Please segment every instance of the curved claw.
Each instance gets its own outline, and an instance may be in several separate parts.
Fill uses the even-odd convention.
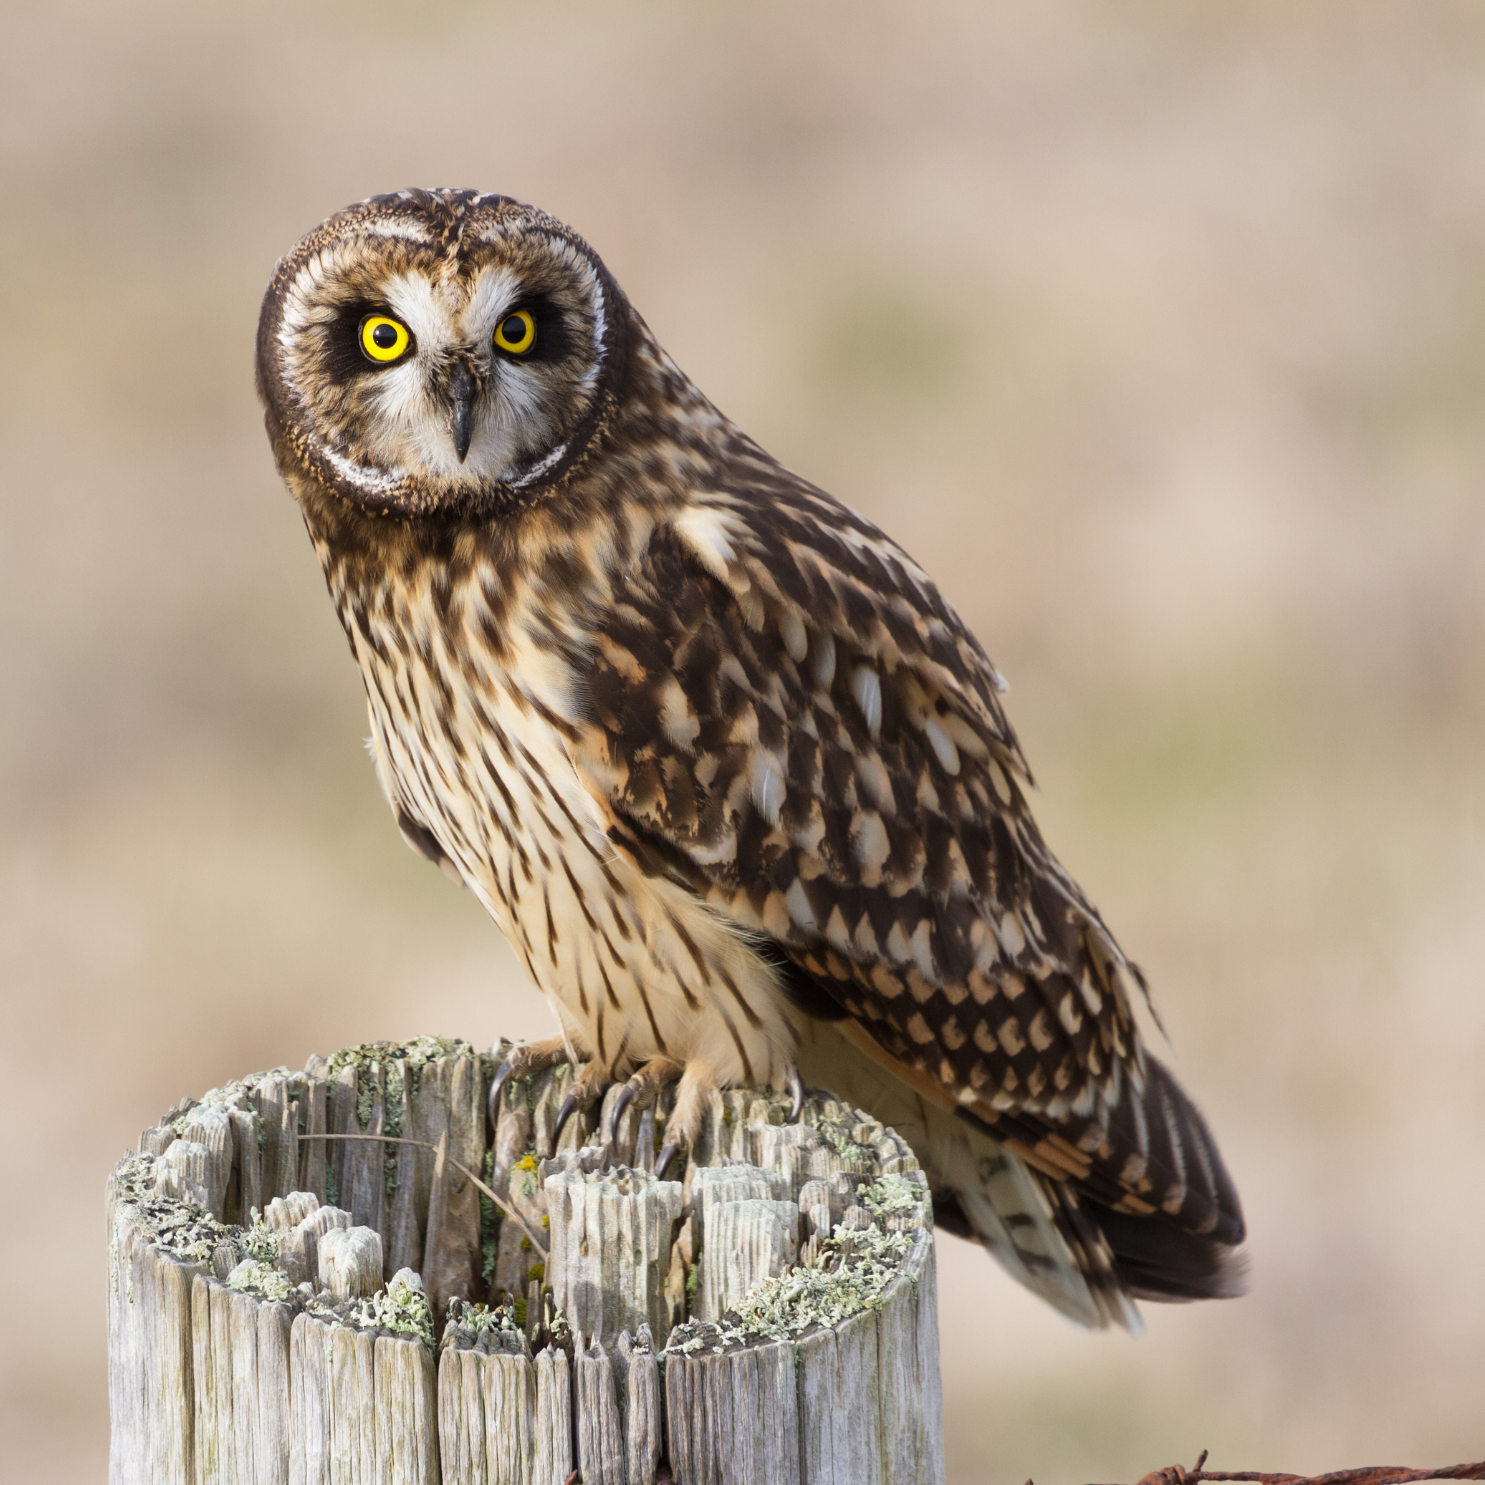
[[[799,1123],[805,1099],[805,1088],[797,1066],[791,1062],[788,1067],[786,1074],[791,1095],[789,1123]]]
[[[497,1125],[500,1095],[505,1084],[511,1078],[513,1067],[513,1058],[507,1057],[500,1065],[491,1084],[487,1104],[488,1117],[492,1129]]]
[[[626,1083],[619,1093],[614,1103],[605,1142],[610,1146],[614,1144],[622,1118],[635,1097],[638,1091],[632,1083]]]
[[[660,1151],[655,1164],[654,1173],[657,1179],[664,1179],[667,1168],[681,1148],[679,1142],[667,1141]]]
[[[568,1094],[561,1105],[553,1130],[548,1158],[555,1158],[559,1141],[566,1124],[579,1105],[579,1096],[575,1091]]]

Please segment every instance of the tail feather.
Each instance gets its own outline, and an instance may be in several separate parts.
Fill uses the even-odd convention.
[[[1136,1298],[1167,1302],[1226,1297],[1243,1292],[1243,1224],[1238,1196],[1204,1120],[1161,1063],[1147,1056],[1142,1081],[1125,1078],[1117,1104],[1083,1123],[1053,1129],[1030,1116],[967,1108],[954,1102],[928,1079],[862,1039],[850,1022],[809,1025],[798,1059],[807,1081],[827,1086],[897,1129],[920,1157],[934,1195],[936,1220],[947,1230],[980,1241],[1015,1279],[1083,1326],[1140,1329]]]
[[[1076,1193],[1028,1166],[976,1121],[960,1119],[905,1082],[889,1076],[830,1024],[810,1023],[797,1059],[808,1083],[824,1086],[893,1127],[918,1154],[932,1190],[936,1223],[947,1231],[981,1242],[1015,1280],[1076,1322],[1093,1329],[1115,1325],[1138,1332],[1139,1314],[1123,1291],[1113,1253],[1078,1212]]]
[[[1160,1061],[1146,1054],[1141,1080],[1124,1075],[1116,1103],[1078,1121],[1071,1120],[1052,1131],[1030,1114],[1008,1115],[986,1110],[986,1124],[1015,1146],[1024,1145],[1033,1164],[1043,1164],[1038,1152],[1045,1147],[1065,1171],[1070,1158],[1075,1159],[1074,1180],[1090,1199],[1120,1214],[1165,1217],[1178,1228],[1231,1248],[1244,1240],[1245,1228],[1239,1197],[1203,1116]]]

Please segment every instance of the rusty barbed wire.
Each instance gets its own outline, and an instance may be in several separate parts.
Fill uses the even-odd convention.
[[[1414,1482],[1441,1480],[1485,1480],[1485,1461],[1432,1468],[1416,1468],[1396,1466],[1366,1466],[1310,1476],[1284,1472],[1230,1471],[1208,1471],[1204,1468],[1209,1452],[1203,1450],[1192,1469],[1174,1465],[1149,1473],[1139,1481],[1137,1485],[1202,1485],[1206,1482],[1252,1482],[1256,1485],[1410,1485]]]

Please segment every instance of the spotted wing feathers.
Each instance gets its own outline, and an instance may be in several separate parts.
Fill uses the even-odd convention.
[[[575,762],[613,815],[625,843],[743,927],[765,935],[899,1063],[916,1071],[1033,1172],[1078,1191],[1084,1204],[1133,1218],[1157,1214],[1166,1225],[1227,1247],[1242,1239],[1238,1201],[1198,1113],[1139,1043],[1129,1002],[1142,987],[1098,914],[1044,845],[1025,801],[1029,773],[999,702],[996,670],[920,568],[876,528],[745,447],[726,488],[659,524],[600,625],[585,682],[586,723],[574,748]],[[1065,1191],[1052,1202],[1069,1242],[1082,1241],[1094,1269],[1099,1229]]]

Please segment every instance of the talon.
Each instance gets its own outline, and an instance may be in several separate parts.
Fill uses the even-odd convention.
[[[786,1074],[791,1095],[791,1102],[789,1123],[799,1123],[805,1099],[805,1088],[797,1066],[791,1062],[788,1066]]]
[[[513,1057],[508,1057],[500,1064],[490,1087],[487,1104],[488,1119],[492,1129],[498,1124],[499,1103],[500,1095],[505,1084],[511,1077],[513,1070]]]
[[[580,1101],[578,1091],[568,1093],[561,1106],[553,1130],[548,1158],[555,1158],[560,1137],[566,1124],[579,1105]]]
[[[615,1103],[611,1118],[608,1141],[610,1145],[616,1140],[621,1116],[637,1100],[640,1108],[648,1106],[664,1086],[679,1080],[684,1071],[683,1066],[667,1057],[656,1057],[647,1062],[629,1078]]]
[[[654,1173],[657,1179],[664,1179],[666,1171],[670,1163],[680,1150],[681,1146],[678,1142],[667,1141],[660,1151],[655,1164]]]
[[[616,1140],[621,1120],[639,1091],[632,1081],[626,1083],[619,1093],[612,1108],[609,1126],[606,1136],[605,1143],[612,1146]]]
[[[543,1041],[524,1043],[514,1047],[498,1068],[492,1083],[487,1102],[487,1110],[492,1127],[497,1123],[499,1098],[505,1084],[514,1077],[523,1077],[540,1072],[567,1058],[565,1042],[558,1036]]]

